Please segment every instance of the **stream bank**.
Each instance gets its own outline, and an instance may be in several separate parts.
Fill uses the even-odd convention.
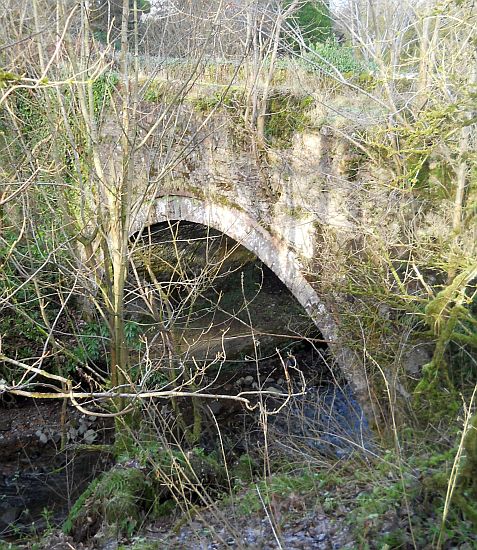
[[[61,524],[71,506],[92,479],[111,464],[111,456],[94,449],[93,441],[107,442],[112,436],[111,427],[98,419],[86,417],[71,407],[67,408],[64,429],[67,442],[65,448],[61,451],[61,441],[63,430],[61,421],[62,405],[56,402],[18,400],[7,408],[1,408],[0,442],[0,539],[11,539],[42,532],[48,527]]]
[[[140,329],[146,328],[140,341],[147,344],[148,362],[143,373],[142,349],[132,346],[132,357],[139,388],[156,390],[168,383],[167,363],[164,359],[164,341],[158,338],[167,322],[171,324],[176,344],[174,360],[186,369],[202,371],[194,390],[231,397],[201,402],[201,434],[193,445],[181,436],[176,413],[169,400],[157,399],[142,403],[140,427],[131,436],[131,447],[126,458],[100,452],[113,438],[112,424],[93,417],[86,417],[69,406],[65,426],[61,427],[61,404],[20,401],[4,412],[0,435],[0,451],[3,498],[0,504],[1,537],[19,539],[63,524],[73,504],[94,479],[105,480],[119,468],[120,475],[139,466],[147,479],[162,458],[160,454],[174,449],[170,456],[179,461],[194,454],[207,469],[213,461],[216,474],[200,480],[203,489],[213,500],[228,487],[215,479],[245,464],[249,467],[248,475],[238,474],[237,482],[242,483],[261,478],[264,463],[270,460],[291,460],[296,454],[305,461],[344,460],[358,454],[372,453],[372,436],[360,407],[329,354],[326,343],[306,313],[276,276],[251,255],[221,234],[188,223],[173,227],[176,246],[172,252],[170,243],[158,240],[146,249],[154,272],[149,272],[139,265],[144,285],[159,285],[167,295],[168,309],[159,320],[145,310],[136,286],[130,281],[127,309],[130,320]],[[104,530],[109,524],[100,507],[83,516],[86,522],[93,518],[91,528],[77,527],[73,535],[74,545],[104,544]],[[182,423],[194,425],[194,412],[191,399],[183,398],[176,400]],[[161,507],[177,495],[174,488],[157,487],[157,494],[147,500],[155,507]],[[137,516],[129,536],[137,531],[141,523],[151,520],[151,509],[129,510]],[[205,257],[219,268],[202,283]],[[197,506],[202,496],[193,488],[190,506]],[[175,280],[174,262],[180,264],[183,284]],[[253,410],[247,410],[235,396],[245,396]],[[178,499],[171,516],[182,508]],[[197,288],[192,300],[190,287],[196,284]],[[62,432],[67,444],[61,451]],[[161,229],[169,235],[171,227]]]
[[[221,448],[230,470],[239,485],[259,476],[265,452],[275,461],[299,455],[307,462],[312,457],[335,461],[363,453],[370,444],[370,433],[347,387],[340,389],[330,383],[323,352],[302,342],[286,360],[300,365],[300,371],[290,367],[286,375],[278,354],[257,364],[253,362],[243,365],[239,372],[229,367],[220,372],[210,372],[204,383],[211,393],[230,394],[230,400],[211,400],[204,409],[202,437],[197,444],[198,456],[211,456],[223,470],[224,465],[220,453]],[[61,405],[41,402],[30,404],[21,401],[13,408],[4,410],[3,427],[8,429],[0,433],[2,538],[6,540],[19,540],[62,525],[74,502],[91,481],[103,472],[114,472],[116,467],[129,469],[140,467],[136,458],[113,466],[112,455],[90,450],[111,441],[112,427],[96,418],[88,418],[69,407],[66,425],[69,441],[65,451],[60,451],[61,427],[60,423]],[[110,548],[105,544],[104,524],[100,521],[86,539],[81,535],[73,539],[73,547]],[[252,393],[263,391],[251,397],[252,404],[261,401],[265,417],[258,410],[248,411],[233,399],[237,393]],[[171,413],[165,400],[156,410],[161,419],[155,418],[153,428],[157,431]],[[180,508],[176,506],[159,523],[172,529],[171,520],[177,521]],[[270,529],[264,522],[259,533],[255,527],[247,536],[251,545],[253,537],[267,537]],[[217,495],[217,479],[209,479],[203,489]],[[143,465],[149,471],[155,450],[151,450]],[[165,491],[158,504],[166,503],[174,494]],[[149,448],[139,437],[136,449]],[[184,527],[183,542],[185,548],[189,535]],[[87,446],[89,451],[78,451],[81,445]],[[242,480],[244,467],[249,470]],[[144,512],[144,522],[150,516]],[[243,473],[233,474],[236,468]],[[267,426],[265,435],[263,421]]]

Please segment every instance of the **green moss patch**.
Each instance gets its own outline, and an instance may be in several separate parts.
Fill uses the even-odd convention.
[[[311,123],[308,113],[314,102],[313,96],[305,96],[301,97],[287,93],[280,93],[276,92],[271,95],[268,102],[266,119],[265,124],[265,137],[270,144],[279,147],[288,147],[292,145],[293,134],[303,131],[312,124]]]
[[[117,467],[103,475],[93,482],[79,498],[71,510],[63,526],[63,530],[66,534],[70,534],[78,541],[85,540],[96,533],[102,527],[106,527],[119,533],[131,535],[140,524],[154,501],[154,494],[151,483],[142,469],[131,467]]]

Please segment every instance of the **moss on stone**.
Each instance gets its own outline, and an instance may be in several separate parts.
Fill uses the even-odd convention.
[[[100,481],[102,477],[99,477],[89,484],[87,488],[80,496],[73,505],[63,525],[63,531],[65,534],[69,534],[73,532],[75,525],[80,517],[83,518],[85,505],[90,498],[94,495],[96,488]]]
[[[182,96],[180,86],[172,82],[165,80],[155,79],[144,85],[145,89],[143,98],[145,102],[156,104],[162,103],[171,104],[181,101]]]
[[[191,103],[195,110],[200,113],[205,114],[210,113],[213,109],[218,107],[220,103],[220,98],[219,94],[215,94],[211,96],[198,97],[191,99]]]
[[[265,137],[270,144],[282,148],[292,146],[293,135],[304,130],[312,124],[307,113],[314,102],[313,97],[308,95],[300,97],[289,93],[283,93],[275,92],[269,97],[265,127]]]
[[[228,112],[234,116],[243,115],[245,107],[245,90],[243,87],[235,86],[230,86],[228,87],[221,87],[212,91],[203,90],[202,94],[190,98],[190,102],[196,111],[203,114],[208,114],[214,110],[214,109],[221,108],[227,109]]]
[[[231,198],[221,194],[214,194],[211,201],[218,205],[234,209],[241,212],[245,212],[244,208],[239,204],[232,200],[231,199]]]
[[[243,483],[252,483],[254,475],[258,470],[257,464],[249,454],[242,454],[239,458],[231,473],[232,477],[237,480]]]
[[[73,506],[63,526],[63,531],[67,534],[72,534],[76,540],[84,540],[95,533],[102,527],[106,527],[120,533],[131,535],[143,519],[145,514],[152,505],[154,498],[151,485],[144,471],[138,468],[117,466],[93,481]]]
[[[187,452],[167,450],[160,451],[156,456],[151,457],[151,462],[155,471],[155,478],[169,480],[169,484],[173,479],[179,487],[180,486],[192,492],[204,485],[217,488],[224,488],[226,479],[224,466],[219,461],[215,453],[207,454],[201,447],[195,447],[191,451]]]

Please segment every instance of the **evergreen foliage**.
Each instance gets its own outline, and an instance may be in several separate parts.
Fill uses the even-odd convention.
[[[308,0],[300,5],[298,9],[293,15],[289,23],[296,28],[307,45],[311,45],[324,42],[333,36],[333,32],[332,21],[328,5],[324,0]],[[295,49],[300,49],[298,41],[290,36],[289,41]],[[285,7],[291,3],[290,0],[285,0]]]

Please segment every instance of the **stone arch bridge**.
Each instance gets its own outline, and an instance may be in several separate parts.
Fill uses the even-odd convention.
[[[135,157],[133,173],[133,182],[136,204],[130,234],[136,234],[153,225],[167,221],[187,221],[208,226],[222,232],[255,254],[284,283],[310,316],[326,340],[344,375],[353,387],[358,398],[368,412],[370,403],[364,366],[355,354],[340,343],[340,318],[337,303],[320,288],[320,253],[323,243],[322,236],[324,227],[336,234],[336,238],[346,243],[354,238],[355,195],[357,182],[348,169],[354,162],[353,153],[345,141],[328,130],[296,133],[287,147],[276,148],[272,146],[261,152],[246,142],[238,142],[232,121],[223,115],[207,116],[189,107],[184,111],[179,131],[176,125],[165,152],[163,148],[167,131],[161,126],[150,132],[155,120],[154,109],[146,108],[142,129],[147,138]],[[121,160],[119,125],[110,122],[104,130],[103,155],[110,161],[110,177],[115,177],[114,159]],[[170,163],[175,152],[177,161]]]

